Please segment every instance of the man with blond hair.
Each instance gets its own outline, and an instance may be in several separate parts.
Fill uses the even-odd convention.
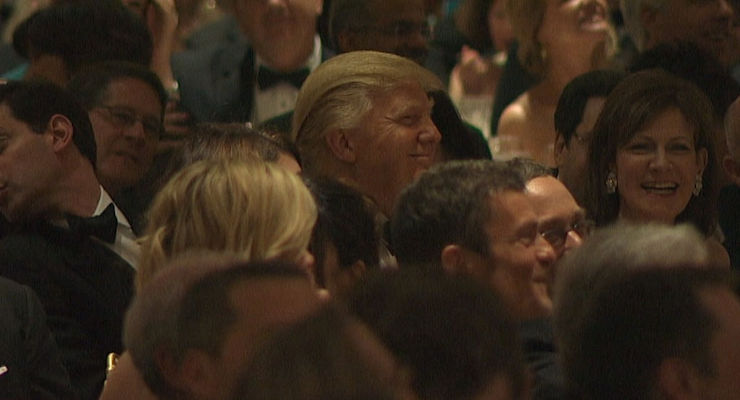
[[[308,175],[321,175],[336,178],[356,188],[372,200],[383,215],[390,216],[395,202],[402,189],[437,160],[441,136],[431,118],[432,103],[427,92],[442,88],[441,82],[429,71],[410,60],[391,54],[369,51],[358,51],[343,54],[330,59],[314,71],[305,82],[299,94],[293,119],[292,137],[296,141],[305,171]]]

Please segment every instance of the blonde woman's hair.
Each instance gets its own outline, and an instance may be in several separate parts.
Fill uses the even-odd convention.
[[[405,58],[392,54],[373,51],[354,51],[335,56],[323,63],[311,73],[302,86],[296,102],[292,125],[292,138],[298,148],[304,170],[311,175],[333,175],[332,166],[334,157],[326,145],[325,135],[332,130],[339,129],[347,130],[356,128],[366,113],[372,109],[375,96],[404,84],[417,83],[427,92],[444,89],[442,83],[432,72]]]
[[[232,253],[247,261],[258,261],[272,259],[297,261],[306,251],[317,215],[317,210],[311,194],[299,177],[277,166],[256,161],[218,160],[206,160],[196,162],[174,175],[156,196],[149,212],[149,220],[144,236],[141,240],[141,260],[137,278],[137,287],[141,287],[164,265],[174,257],[190,251],[206,250]]]

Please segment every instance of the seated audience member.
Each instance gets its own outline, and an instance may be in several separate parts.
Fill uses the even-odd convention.
[[[305,173],[310,176],[329,176],[352,186],[374,201],[382,215],[389,216],[398,195],[416,176],[434,163],[439,150],[440,134],[431,118],[432,102],[427,94],[430,90],[441,90],[441,82],[430,72],[403,57],[378,52],[358,51],[336,56],[324,63],[311,74],[304,84],[298,97],[293,118],[292,136],[297,144]]]
[[[146,233],[142,241],[142,263],[136,279],[137,288],[141,291],[167,262],[194,251],[211,251],[226,252],[241,260],[256,261],[275,259],[299,263],[307,274],[313,267],[313,260],[307,249],[316,216],[316,208],[309,192],[297,176],[280,168],[249,158],[254,148],[241,147],[243,153],[221,146],[211,146],[209,150],[220,149],[225,159],[219,159],[216,152],[201,155],[205,159],[193,163],[174,175],[158,194],[151,207]],[[110,400],[125,398],[126,388],[142,388],[141,375],[132,364],[128,352],[123,354],[115,371],[116,377],[114,381],[109,380],[101,399]],[[235,159],[228,160],[229,152]]]
[[[507,312],[501,299],[486,287],[467,278],[438,275],[420,275],[411,271],[386,271],[358,285],[349,302],[350,311],[369,326],[402,364],[410,368],[411,384],[419,398],[433,400],[482,399],[529,399],[529,383],[525,370],[515,322]]]
[[[581,245],[582,241],[589,235],[593,227],[593,222],[586,219],[586,211],[580,207],[565,186],[552,175],[552,170],[530,160],[516,158],[506,163],[519,173],[525,182],[526,192],[538,218],[538,232],[552,247],[558,261],[568,252]],[[535,275],[543,274],[548,277],[544,282],[540,281],[535,282],[546,302],[551,303],[553,285],[557,263]]]
[[[577,323],[589,298],[593,297],[597,282],[609,279],[629,269],[642,268],[646,266],[661,266],[667,269],[677,265],[709,265],[709,253],[700,233],[689,224],[669,225],[655,223],[635,224],[620,222],[608,227],[597,229],[583,245],[571,252],[561,261],[559,273],[555,282],[555,311],[554,322],[561,353],[567,351],[578,345],[578,341],[569,342],[571,336],[570,331]]]
[[[40,400],[75,399],[68,374],[61,361],[59,351],[46,323],[46,317],[39,299],[30,288],[0,277],[0,347],[0,399],[36,399]]]
[[[569,190],[579,205],[584,205],[586,200],[585,185],[588,175],[588,148],[591,140],[594,127],[608,95],[625,75],[619,72],[604,70],[597,70],[586,73],[575,78],[565,86],[559,99],[554,116],[554,125],[556,133],[554,152],[555,164],[557,168],[557,177]]]
[[[257,161],[204,160],[194,163],[175,174],[156,196],[149,211],[149,220],[142,242],[141,267],[137,274],[137,283],[140,287],[169,260],[188,251],[201,250],[232,252],[245,260],[256,261],[271,259],[279,259],[296,263],[309,273],[313,266],[313,258],[307,249],[317,213],[315,204],[310,193],[298,176],[279,167]]]
[[[92,128],[86,112],[69,94],[52,84],[41,83],[11,82],[0,86],[0,130],[3,150],[0,156],[0,212],[17,228],[0,240],[0,275],[31,287],[39,296],[48,316],[49,327],[60,349],[63,362],[79,397],[85,399],[97,398],[104,380],[106,355],[113,351],[121,351],[120,335],[123,315],[132,294],[133,268],[137,263],[139,249],[129,223],[99,183],[95,175],[96,150]]]
[[[328,18],[329,30],[333,47],[338,54],[361,50],[370,50],[394,54],[413,60],[419,64],[424,65],[428,50],[428,43],[431,33],[426,16],[426,5],[424,0],[332,0]]]
[[[331,307],[327,307],[282,332],[277,333],[266,343],[257,348],[248,366],[243,373],[233,399],[238,400],[278,399],[291,400],[359,399],[390,400],[416,400],[409,385],[408,377],[398,365],[391,354],[363,324]]]
[[[368,200],[355,190],[337,181],[327,178],[307,179],[307,186],[312,193],[318,209],[318,216],[313,232],[309,248],[315,259],[315,272],[317,284],[328,291],[332,297],[343,299],[358,280],[362,278],[366,272],[378,268],[380,262],[379,258],[380,232],[376,231],[372,206]]]
[[[717,264],[729,265],[727,253],[714,237],[717,225],[716,210],[716,162],[712,134],[712,110],[708,100],[694,85],[659,70],[637,72],[627,77],[612,91],[596,124],[589,149],[589,178],[586,191],[588,195],[587,208],[599,227],[620,220],[643,222],[655,221],[670,224],[689,221],[705,235],[713,257]]]
[[[152,41],[146,26],[141,19],[118,1],[112,0],[84,0],[80,1],[61,2],[36,12],[18,27],[14,34],[13,41],[16,51],[30,61],[24,79],[44,79],[63,86],[77,72],[83,68],[98,62],[115,60],[132,62],[148,66],[152,55]]]
[[[555,363],[555,355],[548,316],[551,311],[551,301],[543,289],[547,284],[556,256],[554,249],[538,232],[538,217],[525,189],[525,183],[519,173],[501,163],[489,161],[457,161],[440,165],[423,174],[404,191],[391,221],[391,241],[401,268],[420,268],[430,273],[444,272],[451,275],[468,275],[485,284],[498,293],[513,316],[522,322],[522,333],[528,363],[535,373],[535,397],[558,394],[561,386],[559,371]]]
[[[156,276],[141,289],[127,314],[123,339],[136,367],[151,391],[161,399],[230,399],[238,381],[239,373],[254,353],[255,347],[275,332],[316,312],[321,304],[304,272],[294,265],[277,262],[253,263],[216,261],[205,259],[199,264],[181,265],[176,262]]]
[[[692,42],[711,54],[715,59],[726,64],[731,60],[730,53],[733,11],[727,0],[715,0],[699,3],[682,0],[620,0],[620,6],[626,30],[640,53],[648,50],[662,43],[678,41],[687,41]]]
[[[293,109],[298,91],[305,77],[323,61],[331,56],[331,52],[323,46],[316,30],[317,18],[322,9],[322,0],[261,1],[229,0],[221,3],[225,10],[234,16],[247,40],[223,43],[172,55],[172,66],[174,77],[179,82],[180,104],[188,111],[195,122],[242,122],[251,121],[257,124]]]
[[[534,273],[546,270],[555,260],[553,249],[537,231],[537,216],[525,192],[525,183],[518,173],[504,164],[491,161],[455,161],[439,165],[424,174],[404,191],[391,221],[391,241],[400,265],[410,268],[421,268],[431,273],[444,272],[454,275],[469,275],[484,282],[500,294],[508,308],[517,319],[524,320],[548,315],[550,311],[547,304],[536,294],[533,285]]]
[[[740,352],[740,346],[735,339],[740,333],[740,304],[725,270],[695,268],[690,266],[669,268],[647,265],[641,269],[626,271],[610,278],[591,281],[596,285],[579,309],[580,314],[570,319],[575,323],[568,331],[568,341],[562,347],[564,372],[570,393],[577,398],[597,399],[734,398],[739,391],[737,356]],[[567,316],[572,310],[558,307],[557,312]]]
[[[162,123],[167,99],[167,95],[158,77],[144,66],[120,62],[107,62],[96,65],[77,74],[68,84],[68,89],[88,112],[93,128],[97,150],[96,173],[105,190],[118,202],[124,204],[124,211],[131,220],[140,223],[146,204],[136,207],[135,198],[139,192],[135,189],[143,180],[152,165],[160,136],[163,130]]]
[[[522,152],[536,161],[548,166],[554,166],[553,147],[555,142],[554,113],[563,88],[574,78],[584,73],[607,66],[615,47],[614,30],[610,22],[605,0],[594,0],[585,5],[573,3],[568,7],[556,2],[541,0],[507,0],[508,15],[519,45],[518,52],[519,59],[528,72],[542,79],[521,95],[503,111],[495,134],[502,139],[511,142],[512,151]]]
[[[735,268],[740,268],[740,210],[738,206],[740,202],[740,98],[730,106],[725,119],[725,128],[728,153],[722,161],[725,172],[733,183],[722,189],[718,201],[719,222],[725,237],[724,245],[730,255],[731,265]]]

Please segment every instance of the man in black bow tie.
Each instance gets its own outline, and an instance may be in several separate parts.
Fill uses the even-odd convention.
[[[195,121],[241,122],[250,121],[258,124],[292,110],[300,87],[309,72],[330,56],[330,51],[323,47],[316,30],[316,20],[322,9],[323,0],[229,0],[222,3],[236,19],[242,31],[247,39],[214,47],[184,52],[173,56],[172,64],[174,76],[179,82],[181,105],[190,112]]]
[[[0,241],[0,275],[31,287],[39,296],[47,314],[50,328],[60,348],[63,363],[80,398],[87,399],[97,398],[104,379],[106,354],[121,350],[121,327],[123,315],[132,294],[133,266],[138,258],[138,249],[128,222],[99,184],[94,171],[96,151],[92,128],[86,112],[68,93],[50,84],[14,82],[0,86],[0,211],[16,228]]]

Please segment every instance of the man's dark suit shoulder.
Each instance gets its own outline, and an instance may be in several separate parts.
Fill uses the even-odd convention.
[[[30,287],[36,292],[45,310],[49,327],[59,347],[62,360],[69,373],[73,385],[83,399],[96,399],[100,392],[105,376],[106,357],[108,353],[122,351],[121,336],[123,316],[133,293],[133,269],[109,248],[91,238],[72,235],[67,231],[44,223],[33,225],[6,235],[0,242],[0,275]]]
[[[46,317],[39,299],[31,289],[4,278],[0,278],[0,350],[0,367],[4,371],[0,375],[0,399],[75,399],[67,371],[62,365],[58,348],[46,324]]]

